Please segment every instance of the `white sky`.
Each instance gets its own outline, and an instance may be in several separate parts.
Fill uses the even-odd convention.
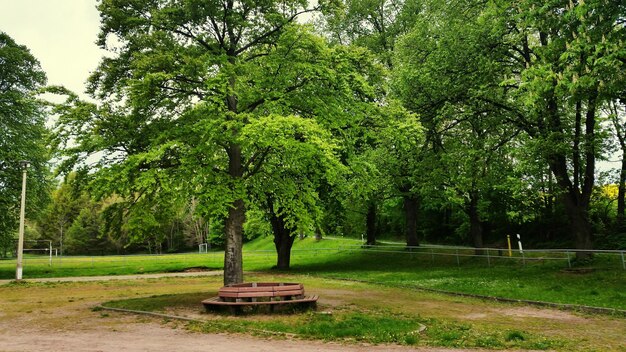
[[[85,83],[90,73],[96,69],[101,57],[107,53],[95,44],[99,30],[99,14],[96,8],[97,0],[0,0],[0,30],[12,37],[18,44],[27,46],[31,52],[39,61],[48,78],[48,85],[62,85],[80,95],[84,98]],[[308,20],[311,16],[302,16]],[[310,3],[316,4],[317,0]]]
[[[90,73],[95,70],[101,58],[105,52],[99,49],[95,43],[99,29],[99,15],[96,9],[96,0],[0,0],[0,30],[12,37],[18,44],[27,46],[31,52],[39,61],[48,78],[48,85],[62,85],[77,93],[82,93],[85,89],[85,83]]]

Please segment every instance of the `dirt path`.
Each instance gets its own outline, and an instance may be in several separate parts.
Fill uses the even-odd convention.
[[[120,275],[110,276],[92,276],[70,277],[41,278],[27,279],[23,280],[26,282],[79,282],[100,281],[123,280],[148,279],[152,279],[168,277],[185,277],[208,276],[222,276],[224,271],[193,271],[191,272],[158,273],[150,274]],[[15,280],[0,280],[0,285],[8,284]]]
[[[410,349],[393,346],[351,346],[311,341],[267,340],[245,336],[221,334],[207,334],[191,333],[181,329],[175,329],[152,322],[146,323],[134,323],[130,324],[122,331],[105,327],[85,331],[54,333],[35,331],[30,334],[20,333],[10,336],[0,333],[0,350],[9,352],[18,351],[46,352],[55,351],[115,352],[124,351],[150,351],[223,352],[262,352],[266,351],[305,352],[327,351],[332,352],[382,351],[414,351],[447,352],[452,350],[440,349]]]

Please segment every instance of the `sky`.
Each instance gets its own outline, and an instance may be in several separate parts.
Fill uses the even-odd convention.
[[[48,85],[62,85],[79,94],[85,91],[85,83],[90,73],[95,70],[104,52],[95,43],[99,29],[99,15],[96,9],[96,0],[0,0],[0,30],[6,33],[21,45],[25,45],[39,61],[48,78]]]
[[[90,73],[96,69],[101,57],[105,56],[105,51],[100,49],[95,43],[99,30],[99,14],[96,8],[97,0],[0,0],[0,30],[12,37],[18,44],[27,46],[31,52],[39,61],[48,78],[48,85],[62,85],[87,99],[86,95],[82,94],[85,89],[85,83]]]

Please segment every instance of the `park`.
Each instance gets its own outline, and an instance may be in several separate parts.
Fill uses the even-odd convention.
[[[223,252],[191,253],[178,255],[114,257],[68,257],[49,265],[46,256],[33,256],[25,259],[26,283],[5,280],[0,287],[2,296],[0,324],[8,332],[11,325],[17,330],[15,339],[3,333],[9,350],[43,350],[54,340],[66,349],[91,350],[115,350],[117,338],[134,341],[128,349],[150,349],[170,339],[190,351],[202,350],[202,343],[215,343],[216,351],[229,350],[241,338],[244,352],[262,346],[272,349],[314,350],[318,348],[341,351],[367,350],[465,350],[496,349],[500,350],[621,351],[626,330],[625,271],[619,258],[609,256],[598,261],[595,270],[580,271],[568,270],[566,255],[550,261],[545,253],[528,252],[526,265],[520,255],[499,257],[496,249],[490,261],[469,255],[474,249],[465,248],[457,265],[456,249],[424,248],[419,252],[397,251],[392,244],[383,244],[375,248],[364,248],[361,241],[339,238],[296,240],[293,250],[294,267],[288,272],[272,270],[276,254],[268,237],[249,244],[251,250],[244,249],[245,277],[247,282],[302,282],[308,293],[320,296],[314,310],[248,313],[234,316],[225,312],[207,313],[200,302],[216,294],[222,283]],[[15,268],[1,265],[0,272],[4,278],[13,275]],[[224,333],[233,334],[230,339],[216,338]],[[552,302],[554,306],[525,302]],[[172,328],[186,333],[172,333]],[[206,340],[197,333],[207,334]]]
[[[601,0],[454,0],[128,0],[0,1],[0,351],[144,351],[148,350],[237,351],[626,351],[626,48],[626,7],[622,2]]]

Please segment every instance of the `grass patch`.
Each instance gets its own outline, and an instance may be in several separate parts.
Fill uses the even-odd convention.
[[[298,335],[303,338],[331,341],[353,341],[373,343],[386,343],[405,344],[409,336],[417,339],[422,319],[388,314],[378,311],[362,312],[352,310],[330,314],[306,313],[295,319],[275,319],[258,323],[259,327],[264,330]]]
[[[205,299],[212,294],[205,292],[199,292],[195,293],[174,294],[160,295],[154,295],[147,297],[111,301],[103,303],[102,306],[114,308],[152,312],[164,312],[166,308],[170,308],[174,309],[182,307],[189,307],[198,310],[202,308],[199,302]]]
[[[511,331],[507,333],[506,337],[506,341],[524,341],[525,339],[524,335],[522,332],[518,331]]]
[[[382,251],[375,252],[362,248],[359,240],[328,237],[320,241],[310,238],[295,241],[292,256],[292,268],[289,273],[300,274],[328,278],[341,278],[374,282],[393,287],[422,287],[457,292],[508,298],[593,306],[626,310],[626,270],[621,269],[621,262],[615,257],[597,255],[592,264],[594,270],[567,270],[567,257],[560,260],[526,260],[525,266],[520,258],[499,257],[497,252],[489,260],[482,258],[460,257],[457,264],[456,253],[444,248],[419,248],[412,251],[399,251],[391,244],[381,247]],[[61,260],[55,258],[52,266],[48,266],[48,259],[30,256],[25,259],[25,278],[134,274],[184,271],[190,268],[204,268],[208,270],[220,270],[223,265],[223,252],[211,252],[204,254],[195,253],[151,256],[66,257]],[[244,271],[276,272],[272,268],[275,264],[276,256],[272,237],[262,237],[246,244],[244,248]],[[0,278],[11,279],[15,274],[15,261],[1,261],[0,266]],[[460,255],[472,253],[472,249],[461,249]],[[531,256],[537,259],[539,255],[534,252]]]

